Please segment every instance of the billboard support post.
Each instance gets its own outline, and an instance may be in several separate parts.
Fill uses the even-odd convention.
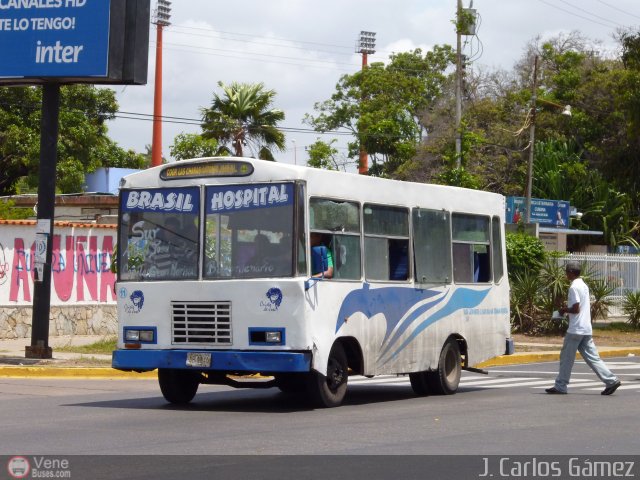
[[[52,358],[52,350],[48,343],[49,318],[51,290],[51,272],[55,199],[58,128],[60,97],[60,84],[56,82],[44,84],[43,90],[40,149],[40,162],[37,213],[37,233],[36,250],[43,249],[39,253],[44,255],[43,262],[34,270],[35,274],[32,322],[31,345],[25,347],[25,357],[45,359]]]

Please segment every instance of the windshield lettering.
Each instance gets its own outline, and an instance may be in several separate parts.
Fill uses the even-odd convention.
[[[227,210],[234,210],[260,207],[273,206],[288,204],[290,200],[287,184],[265,186],[250,188],[236,188],[211,192],[210,212],[215,212]]]
[[[127,195],[126,204],[126,209],[158,210],[171,211],[192,212],[194,209],[193,199],[191,194],[170,192],[170,193],[159,192],[152,193],[148,191],[129,191]]]

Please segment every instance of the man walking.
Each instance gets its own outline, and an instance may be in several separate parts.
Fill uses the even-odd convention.
[[[567,277],[571,283],[568,294],[567,306],[560,308],[560,314],[569,314],[569,326],[564,338],[563,346],[561,351],[559,372],[554,386],[545,390],[549,394],[566,394],[577,350],[589,366],[604,383],[606,387],[600,394],[605,395],[612,395],[621,384],[620,380],[610,371],[600,357],[592,338],[592,331],[590,309],[590,297],[589,288],[580,276],[582,267],[576,262],[568,262],[565,267]]]

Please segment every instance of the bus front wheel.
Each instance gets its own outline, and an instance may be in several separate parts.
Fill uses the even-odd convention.
[[[346,394],[348,378],[348,364],[346,354],[341,344],[335,343],[331,350],[329,356],[326,376],[314,371],[310,372],[307,392],[312,403],[317,406],[323,408],[337,407],[341,404]]]
[[[461,358],[460,349],[457,341],[453,338],[449,338],[444,345],[440,354],[437,370],[425,372],[426,376],[426,380],[430,391],[435,394],[448,395],[456,393],[461,376]]]
[[[199,372],[177,369],[158,369],[158,378],[161,391],[165,399],[172,404],[188,404],[194,397],[199,387],[201,374]]]

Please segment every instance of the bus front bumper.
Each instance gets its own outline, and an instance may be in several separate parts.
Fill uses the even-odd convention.
[[[209,371],[270,373],[283,372],[309,372],[311,367],[311,352],[257,351],[240,351],[236,350],[222,351],[200,350],[146,350],[115,350],[112,355],[112,367],[119,370],[132,371],[149,371],[159,368],[196,370],[201,371]],[[203,359],[210,359],[209,366],[204,363],[193,362],[193,358]]]

